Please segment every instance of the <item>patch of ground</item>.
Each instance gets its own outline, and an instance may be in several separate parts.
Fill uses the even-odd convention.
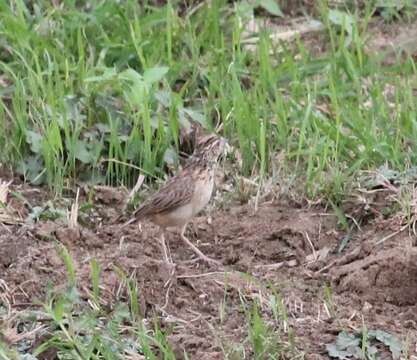
[[[21,310],[44,296],[48,284],[63,288],[66,279],[65,268],[56,250],[55,240],[66,246],[74,260],[80,288],[87,292],[90,287],[90,261],[94,256],[101,265],[102,290],[111,305],[120,295],[119,291],[120,280],[114,272],[114,266],[118,266],[136,278],[142,315],[151,319],[155,314],[162,318],[162,326],[173,327],[169,337],[181,359],[183,348],[195,358],[208,359],[222,359],[223,349],[232,349],[237,344],[242,344],[247,337],[247,319],[241,309],[241,296],[250,301],[256,298],[262,306],[263,315],[271,324],[275,324],[268,301],[274,291],[280,294],[285,301],[288,312],[287,329],[280,330],[285,341],[288,327],[295,331],[297,348],[305,353],[307,359],[327,359],[325,344],[334,341],[340,331],[360,330],[364,323],[370,329],[380,329],[395,334],[404,341],[410,340],[410,354],[417,338],[417,310],[415,302],[417,294],[417,248],[413,246],[408,233],[400,233],[379,245],[374,245],[391,230],[380,224],[370,223],[353,237],[341,255],[336,251],[344,234],[337,229],[335,216],[318,208],[300,208],[282,201],[262,205],[256,213],[250,206],[233,207],[228,210],[212,212],[210,217],[204,216],[197,218],[189,228],[188,235],[204,253],[221,261],[224,266],[217,268],[193,262],[193,253],[183,246],[177,235],[172,233],[168,237],[175,268],[164,263],[158,240],[160,230],[151,224],[122,226],[101,215],[79,229],[70,229],[55,222],[45,221],[32,225],[0,224],[0,278],[8,286],[7,299],[10,307]],[[107,207],[111,217],[121,211],[107,206],[101,207],[101,214]],[[224,313],[220,317],[219,305],[224,303]],[[330,299],[326,293],[326,288],[331,290]]]

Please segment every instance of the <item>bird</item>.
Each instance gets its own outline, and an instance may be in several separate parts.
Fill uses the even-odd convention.
[[[162,228],[160,240],[164,254],[165,262],[170,263],[173,261],[169,259],[164,233],[167,228],[176,227],[181,229],[180,233],[180,237],[185,244],[191,248],[198,258],[205,262],[220,265],[220,262],[207,256],[184,235],[188,224],[209,202],[213,193],[215,172],[220,159],[226,154],[230,148],[226,140],[222,137],[215,134],[200,134],[196,136],[194,152],[179,172],[171,178],[155,193],[147,199],[133,212],[131,221],[139,221],[148,219]]]

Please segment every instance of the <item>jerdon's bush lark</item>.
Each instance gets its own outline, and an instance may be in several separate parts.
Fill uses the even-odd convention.
[[[141,220],[147,218],[164,229],[172,227],[177,227],[181,229],[180,236],[183,241],[197,254],[200,259],[209,263],[219,263],[204,254],[184,235],[187,225],[193,217],[197,215],[209,202],[213,191],[215,171],[220,158],[227,153],[229,147],[225,139],[214,134],[204,135],[197,136],[194,153],[187,161],[182,170],[169,180],[155,193],[148,198],[133,214],[134,218],[129,222]],[[165,241],[164,231],[161,236],[161,241],[166,262],[170,262]]]

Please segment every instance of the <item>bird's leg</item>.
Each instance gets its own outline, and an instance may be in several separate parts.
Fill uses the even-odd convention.
[[[213,263],[218,265],[221,263],[220,262],[211,258],[207,256],[198,249],[185,235],[185,232],[187,224],[185,224],[182,229],[180,235],[181,239],[197,254],[200,259],[208,263]]]
[[[170,252],[166,244],[165,237],[165,235],[163,231],[160,238],[160,240],[162,247],[164,258],[167,263],[172,263],[172,259],[170,255]]]

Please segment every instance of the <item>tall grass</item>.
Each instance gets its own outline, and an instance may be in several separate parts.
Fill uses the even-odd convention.
[[[11,163],[33,183],[47,183],[58,192],[71,180],[132,184],[139,173],[127,164],[138,166],[147,174],[163,176],[167,164],[175,166],[179,129],[196,120],[209,128],[219,121],[224,123],[224,133],[240,150],[243,160],[242,175],[266,177],[278,167],[282,176],[298,176],[308,196],[327,195],[337,200],[349,189],[351,179],[361,170],[372,169],[386,163],[400,171],[415,164],[417,130],[413,85],[416,69],[412,57],[389,67],[382,66],[379,58],[365,51],[369,23],[373,10],[370,4],[364,12],[349,15],[330,9],[323,1],[320,20],[326,25],[328,51],[314,57],[301,39],[290,46],[273,43],[267,29],[260,32],[256,51],[245,46],[245,14],[223,0],[198,4],[186,9],[173,0],[158,8],[148,1],[141,5],[136,1],[93,1],[81,6],[74,2],[66,2],[56,6],[46,1],[30,4],[19,0],[0,3],[0,32],[3,50],[0,55],[3,88],[0,94],[1,161]]]

